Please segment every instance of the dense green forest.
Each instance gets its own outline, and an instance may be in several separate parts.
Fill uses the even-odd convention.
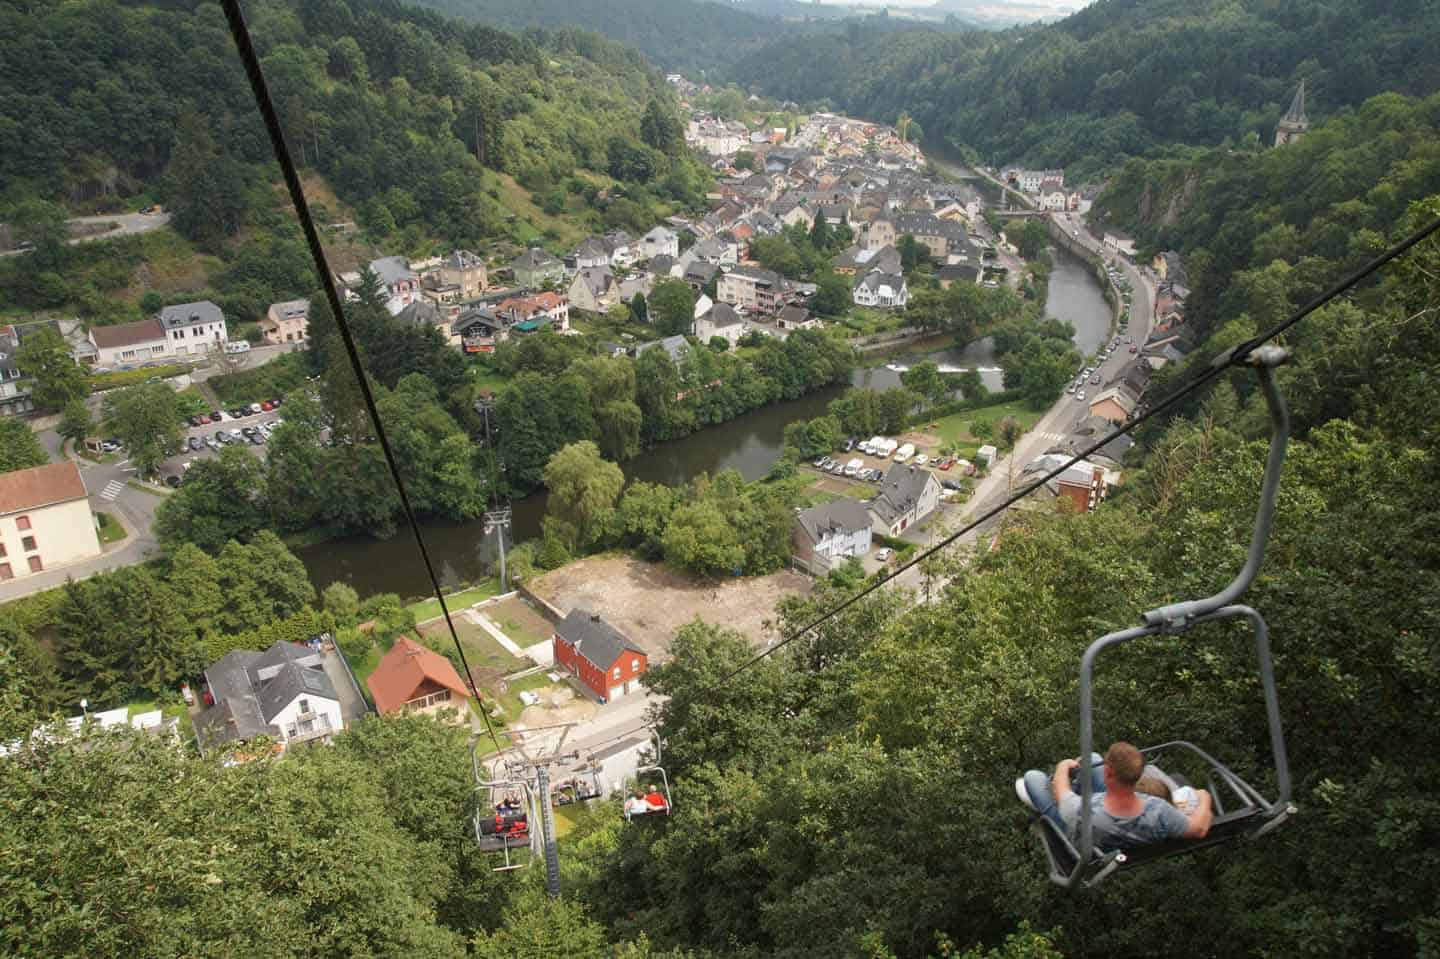
[[[315,179],[322,223],[356,215],[365,240],[389,252],[425,252],[500,240],[523,243],[586,227],[649,229],[657,213],[702,202],[704,179],[673,134],[679,121],[661,80],[634,51],[580,30],[530,31],[524,38],[383,0],[259,0],[246,6],[262,62],[303,174]],[[0,1],[0,167],[0,215],[21,239],[36,241],[38,257],[0,260],[0,296],[26,310],[69,307],[95,323],[138,318],[144,293],[206,292],[242,322],[273,300],[308,293],[305,262],[290,213],[274,190],[278,172],[218,6],[210,2],[130,3],[102,0],[50,5]],[[168,207],[183,244],[168,233],[84,248],[65,248],[58,225],[65,213],[132,210],[157,199]],[[640,181],[609,205],[597,197],[612,176]],[[640,130],[647,107],[666,122]]]
[[[662,69],[683,72],[696,81],[721,74],[738,56],[754,51],[779,38],[795,36],[800,25],[748,11],[744,5],[698,0],[409,0],[415,4],[478,23],[494,24],[509,29],[572,27],[592,31],[633,47]]]
[[[1430,52],[1440,44],[1440,6],[1433,0],[1298,0],[1234,3],[1227,0],[1103,0],[1054,25],[989,34],[957,34],[925,29],[881,33],[853,24],[795,45],[782,41],[747,56],[734,67],[731,78],[767,94],[802,101],[827,101],[840,110],[887,121],[907,110],[935,142],[968,149],[985,162],[1064,166],[1091,176],[1118,159],[1146,154],[1165,144],[1241,143],[1253,133],[1268,143],[1299,79],[1308,81],[1312,118],[1336,114],[1386,90],[1421,96],[1440,88],[1440,64]]]

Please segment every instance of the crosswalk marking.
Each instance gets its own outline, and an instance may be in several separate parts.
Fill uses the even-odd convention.
[[[102,498],[108,501],[115,501],[124,489],[124,484],[116,480],[112,480],[106,484],[99,495]]]

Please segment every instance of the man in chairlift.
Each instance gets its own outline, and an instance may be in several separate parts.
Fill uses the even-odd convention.
[[[1095,847],[1105,851],[1130,848],[1177,838],[1200,839],[1208,833],[1213,817],[1211,797],[1206,790],[1195,790],[1195,801],[1188,813],[1158,797],[1137,792],[1136,787],[1146,767],[1141,752],[1129,743],[1115,742],[1102,759],[1092,753],[1092,828]],[[1073,838],[1078,832],[1082,809],[1080,795],[1072,786],[1070,773],[1081,765],[1075,758],[1059,761],[1052,778],[1037,770],[1030,770],[1015,783],[1018,796],[1027,806],[1051,819]]]
[[[668,803],[665,797],[657,788],[654,784],[650,784],[648,793],[644,797],[645,801],[652,811],[663,812],[668,812]]]

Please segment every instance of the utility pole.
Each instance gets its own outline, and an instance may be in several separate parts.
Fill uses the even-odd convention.
[[[495,456],[494,444],[491,431],[490,414],[493,403],[489,400],[481,400],[478,405],[484,417],[487,452],[492,460],[491,481],[492,495],[495,508],[484,513],[484,532],[487,536],[493,531],[498,534],[499,564],[500,568],[499,575],[501,593],[506,592],[506,559],[505,530],[510,527],[512,519],[512,510],[508,505],[501,508],[496,491],[498,484],[498,475],[494,468]]]

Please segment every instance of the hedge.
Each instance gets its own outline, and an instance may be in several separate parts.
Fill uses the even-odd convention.
[[[99,392],[144,383],[154,378],[168,378],[189,373],[192,367],[182,364],[166,364],[168,365],[92,374],[90,381],[92,392]]]
[[[241,649],[263,651],[278,641],[301,643],[323,632],[334,632],[336,628],[333,615],[319,612],[308,606],[291,617],[267,624],[257,629],[232,635],[208,634],[205,638],[206,654],[209,662],[213,663],[232,651]]]

